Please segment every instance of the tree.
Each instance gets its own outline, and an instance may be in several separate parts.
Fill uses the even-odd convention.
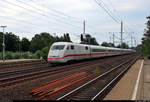
[[[37,50],[41,50],[45,47],[49,47],[55,42],[60,42],[58,41],[67,42],[71,42],[69,35],[69,33],[64,34],[63,36],[59,37],[58,36],[54,37],[48,33],[44,32],[40,34],[37,34],[32,38],[31,43],[31,47],[30,48],[32,49],[29,49],[33,52],[36,52]]]
[[[2,51],[2,46],[3,38],[3,34],[4,33],[0,32],[0,51]]]
[[[54,43],[54,39],[53,36],[52,36],[48,33],[40,33],[42,34],[37,34],[32,38],[31,43],[31,49],[29,49],[33,52],[37,51],[38,50],[42,50],[44,47],[51,46],[52,43]]]
[[[112,43],[103,42],[101,45],[101,46],[110,47],[114,47],[116,46]]]
[[[26,38],[22,38],[21,43],[21,47],[22,51],[29,51],[30,47],[30,41]]]
[[[56,39],[60,39],[57,41],[68,42],[72,42],[70,38],[69,33],[65,33],[67,34],[63,33],[65,34],[59,38]],[[58,37],[58,36],[57,35],[57,37]]]
[[[46,47],[42,49],[42,50],[43,55],[42,53],[43,60],[44,58],[47,62],[48,51],[49,53],[49,47]]]
[[[69,33],[66,33],[67,42],[72,42],[70,38]]]
[[[80,41],[81,39],[81,44],[86,44],[95,45],[99,45],[95,38],[90,35],[91,34],[86,34],[85,37],[85,39],[81,33]]]
[[[116,46],[112,43],[109,43],[109,47],[114,47]]]
[[[128,44],[124,43],[123,42],[120,46],[120,43],[117,47],[117,48],[121,48],[128,49],[129,48]]]
[[[5,36],[5,49],[8,51],[18,51],[19,49],[20,40],[18,36],[15,35],[10,32],[11,33],[6,33]]]
[[[90,44],[93,45],[99,45],[94,37],[93,36],[90,40]]]
[[[137,45],[135,49],[136,51],[141,53],[142,51],[142,44],[138,44],[140,45]]]
[[[142,39],[142,50],[145,56],[150,57],[150,16],[147,17],[148,20],[146,24],[147,24],[147,27],[144,32],[144,37]]]
[[[100,45],[102,46],[109,47],[109,44],[106,42],[104,42]]]

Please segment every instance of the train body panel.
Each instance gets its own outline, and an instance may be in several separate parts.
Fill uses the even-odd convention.
[[[48,58],[48,62],[53,63],[63,63],[67,62],[71,60],[77,60],[86,59],[102,57],[106,56],[110,56],[124,54],[130,53],[135,51],[132,50],[130,49],[124,49],[108,47],[99,46],[91,45],[79,44],[67,42],[57,42],[55,43],[51,46],[51,47],[49,51]]]

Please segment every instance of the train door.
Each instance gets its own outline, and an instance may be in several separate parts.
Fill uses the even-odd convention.
[[[75,45],[70,45],[70,51],[72,60],[74,60],[76,56],[75,49]]]
[[[67,59],[69,60],[73,60],[75,55],[75,49],[74,45],[68,45],[66,51],[66,53],[68,57]]]
[[[90,58],[91,54],[90,51],[91,53],[90,49],[91,50],[89,46],[85,46],[85,50],[86,58]]]

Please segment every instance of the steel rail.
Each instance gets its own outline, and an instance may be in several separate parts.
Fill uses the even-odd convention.
[[[8,78],[6,77],[6,78],[2,78],[2,79],[0,79],[0,82],[5,82],[9,80],[13,80],[18,78],[24,78],[24,77],[34,76],[34,75],[42,74],[42,73],[49,73],[49,72],[59,73],[59,72],[62,72],[62,70],[67,70],[67,69],[63,69],[63,68],[66,68],[66,66],[61,67],[57,69],[48,69],[48,66],[46,67],[46,70],[43,70],[38,72],[33,72],[33,73],[26,73],[26,74],[22,74],[14,77]],[[89,62],[84,63],[81,65],[77,67],[82,67],[85,66],[90,63]],[[71,67],[76,67],[77,68],[76,64],[75,65],[70,65]],[[94,61],[94,62],[98,62],[99,60],[97,61],[98,60]],[[45,67],[45,66],[42,66],[40,67],[41,70],[41,67],[43,68],[43,67]],[[93,64],[92,66],[98,63]],[[109,59],[106,59],[106,60],[109,60]],[[68,65],[67,67],[69,67]],[[93,63],[93,62],[92,62]],[[81,64],[81,63],[80,63]],[[86,64],[86,65],[85,64]],[[59,70],[58,69],[59,69]],[[24,71],[24,70],[23,71]]]
[[[82,85],[68,93],[56,99],[57,100],[61,100],[69,96],[70,95],[71,95],[83,88],[88,85],[100,78],[101,78],[114,70],[129,62],[131,60],[133,59],[131,59],[127,61],[123,63],[122,63],[117,66],[106,72],[101,75],[100,75],[97,77],[93,79]]]
[[[0,72],[0,77],[5,77],[3,76],[9,75],[18,74],[23,72],[24,73],[31,71],[36,71],[41,70],[41,67],[42,68],[44,67],[44,69],[43,69],[42,70],[46,69],[48,68],[45,68],[49,65],[45,66],[47,65],[43,66],[44,65],[38,65],[38,69],[36,65],[32,65],[34,66],[31,66],[25,69],[22,69],[9,71]],[[39,66],[40,66],[40,67],[39,68]]]
[[[117,80],[115,79],[118,79],[123,73],[127,71],[130,66],[136,61],[138,57],[135,59],[130,63],[129,64],[119,75],[116,76],[118,77],[116,77],[108,84],[97,94],[90,100],[94,100],[105,90],[115,81]]]

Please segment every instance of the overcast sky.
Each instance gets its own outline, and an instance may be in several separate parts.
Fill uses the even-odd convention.
[[[141,44],[141,38],[146,27],[145,23],[147,21],[146,17],[150,15],[150,0],[97,0],[109,13],[111,10],[111,16],[116,19],[119,23],[115,22],[94,0],[0,0],[0,25],[7,25],[5,31],[14,33],[21,37],[26,37],[30,39],[37,33],[48,32],[54,35],[55,32],[59,36],[65,33],[70,33],[71,39],[74,42],[79,42],[80,39],[79,36],[83,31],[83,21],[86,20],[86,33],[88,33],[95,37],[100,44],[105,41],[110,42],[110,35],[112,38],[112,34],[114,31],[116,44],[118,44],[120,36],[120,21],[123,20],[124,32],[123,37],[125,42],[131,44],[130,40],[132,35],[136,40],[136,44]],[[2,31],[1,27],[0,31]]]

